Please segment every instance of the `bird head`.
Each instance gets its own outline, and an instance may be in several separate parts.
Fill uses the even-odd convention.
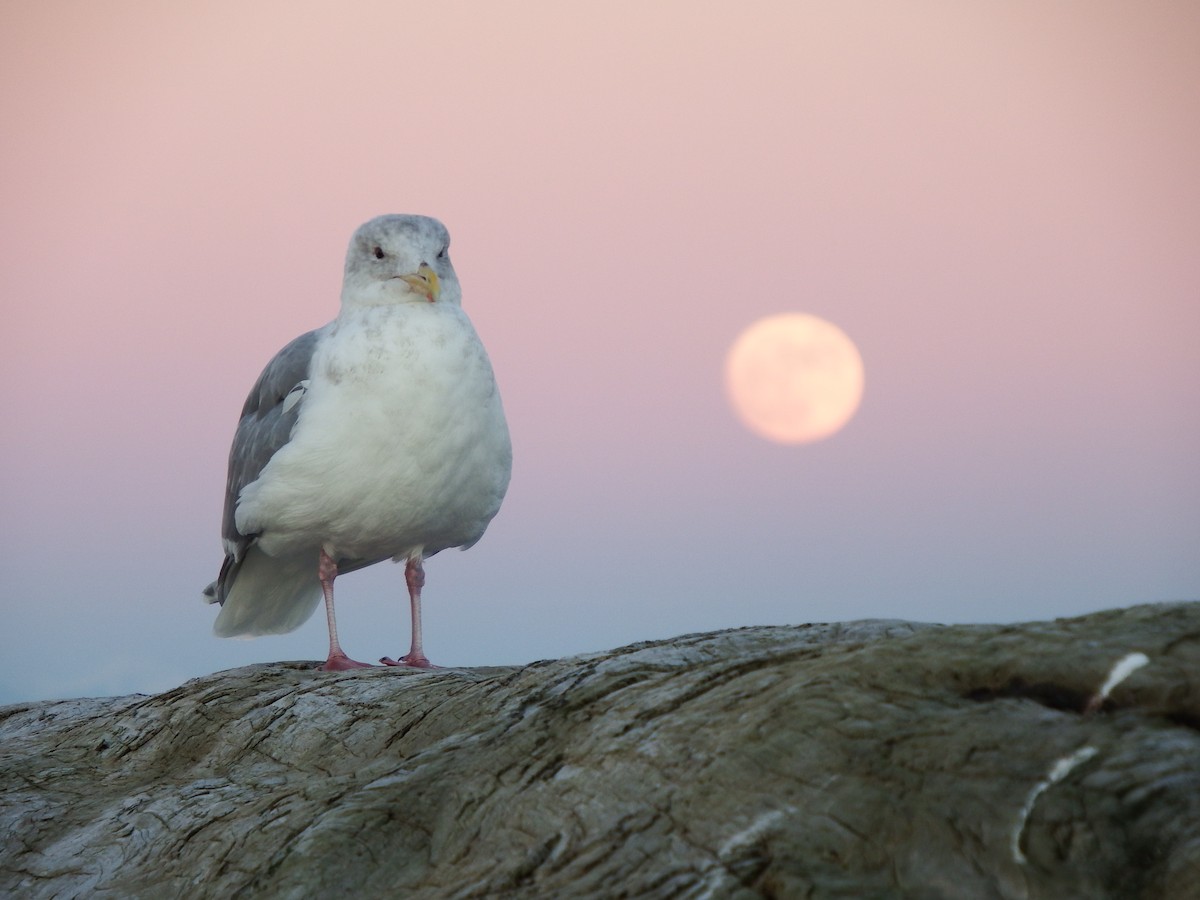
[[[368,221],[354,233],[347,252],[342,294],[342,305],[377,306],[412,302],[460,305],[461,291],[448,254],[449,233],[443,224],[432,218],[410,215],[384,215]]]

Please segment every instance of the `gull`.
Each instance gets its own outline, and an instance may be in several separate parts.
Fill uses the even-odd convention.
[[[330,639],[325,671],[367,667],[346,655],[338,640],[334,604],[335,577],[389,559],[404,563],[412,620],[411,647],[399,661],[384,656],[383,664],[431,667],[422,645],[421,593],[425,580],[423,560],[445,549],[475,545],[499,509],[511,477],[511,442],[490,359],[461,305],[461,289],[448,255],[449,233],[439,220],[415,215],[384,215],[368,221],[354,232],[347,252],[338,318],[289,342],[266,366],[245,402],[230,452],[222,531],[225,557],[217,579],[204,590],[205,600],[222,605],[213,630],[221,638],[287,633],[304,624],[323,597]]]

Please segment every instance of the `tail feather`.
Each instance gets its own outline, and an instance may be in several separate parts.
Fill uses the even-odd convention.
[[[269,556],[254,546],[246,550],[214,625],[214,633],[220,637],[250,637],[267,634],[280,634],[293,631],[310,618],[321,598],[321,590],[317,575],[315,560],[308,555],[278,558]]]

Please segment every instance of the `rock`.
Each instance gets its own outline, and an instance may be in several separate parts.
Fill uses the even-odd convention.
[[[5,896],[250,897],[634,897],[1194,898],[1200,895],[1200,603],[1133,607],[1048,623],[946,627],[890,621],[743,629],[677,638],[519,668],[316,672],[313,663],[270,663],[210,675],[159,695],[20,704],[0,709],[0,890]],[[1123,659],[1107,697],[1097,692]]]

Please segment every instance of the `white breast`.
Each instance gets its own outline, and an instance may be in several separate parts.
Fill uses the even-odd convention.
[[[466,315],[457,306],[422,303],[345,310],[315,352],[307,394],[290,442],[278,451],[257,480],[243,489],[237,512],[239,531],[260,534],[259,547],[275,556],[324,548],[337,558],[372,559],[405,555],[423,548],[426,555],[477,541],[499,508],[511,472],[511,445],[490,361]]]

